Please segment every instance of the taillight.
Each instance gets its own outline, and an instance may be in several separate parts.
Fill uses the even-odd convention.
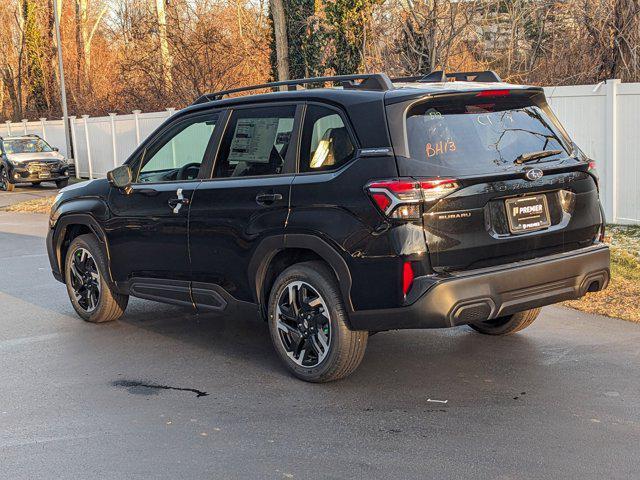
[[[384,180],[371,182],[367,187],[370,195],[382,213],[392,218],[404,220],[416,219],[420,219],[420,204],[422,197],[420,183],[411,179],[397,179],[393,180]]]
[[[371,197],[382,213],[391,218],[402,220],[420,219],[422,202],[433,202],[452,192],[459,187],[456,179],[438,179],[425,180],[399,179],[374,181],[367,185],[367,189]]]
[[[488,98],[505,97],[510,95],[511,94],[511,90],[505,89],[497,89],[495,90],[485,90],[481,91],[474,96],[477,98]]]
[[[372,193],[372,197],[375,202],[380,209],[381,211],[385,212],[391,204],[392,203],[390,198],[384,193]]]
[[[452,192],[459,187],[455,179],[439,179],[433,180],[421,181],[420,183],[422,190],[424,201],[434,201]]]

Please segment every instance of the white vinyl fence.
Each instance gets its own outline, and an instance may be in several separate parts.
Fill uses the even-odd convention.
[[[608,222],[626,224],[640,224],[640,83],[622,83],[618,80],[609,80],[598,85],[545,87],[545,93],[552,108],[573,139],[585,153],[595,160],[600,177],[601,197]]]
[[[574,140],[596,163],[601,179],[601,196],[608,222],[627,224],[640,224],[640,130],[640,83],[622,83],[618,80],[609,80],[597,85],[546,87],[545,92],[551,106]],[[104,117],[71,117],[73,146],[77,175],[84,178],[104,177],[106,172],[125,161],[138,144],[174,113],[175,109],[168,109],[164,112],[143,113],[136,111],[127,115],[111,115]],[[0,135],[34,133],[40,135],[66,155],[62,120],[41,119],[37,121],[7,122],[0,124]]]
[[[85,114],[80,117],[70,116],[72,149],[74,153],[73,162],[76,167],[76,176],[83,178],[95,178],[104,177],[109,170],[123,163],[139,144],[169,117],[175,113],[175,109],[169,108],[163,112],[142,113],[135,109],[131,114],[123,115],[110,114],[105,117],[91,117]],[[67,158],[71,158],[67,151],[62,120],[50,120],[43,118],[37,121],[5,122],[0,125],[0,136],[30,134],[38,134],[54,147],[58,147]]]

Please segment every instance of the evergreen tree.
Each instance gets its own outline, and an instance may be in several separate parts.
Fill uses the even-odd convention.
[[[48,102],[46,92],[46,81],[43,68],[44,56],[43,54],[44,50],[42,34],[38,20],[38,4],[36,0],[22,0],[23,4],[24,34],[26,65],[27,104],[35,110],[38,114],[42,114],[48,110]]]
[[[366,36],[371,19],[373,6],[382,0],[335,0],[326,3],[325,10],[327,27],[326,34],[327,39],[333,48],[333,55],[326,60],[326,65],[339,75],[357,73],[361,71],[364,65],[364,56]]]
[[[318,8],[319,0],[283,0],[286,14],[287,37],[288,43],[290,78],[300,78],[323,75],[322,63],[322,35],[319,28],[319,21],[316,15]],[[272,69],[272,77],[277,78],[276,66],[277,68],[273,21],[271,21],[271,29],[272,33],[270,57]]]

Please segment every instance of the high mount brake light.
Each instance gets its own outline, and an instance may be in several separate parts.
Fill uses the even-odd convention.
[[[498,90],[485,90],[481,91],[474,96],[477,98],[488,98],[505,97],[511,95],[511,90],[505,89],[502,89]]]
[[[402,220],[414,220],[420,218],[422,202],[433,202],[450,193],[459,187],[456,179],[433,179],[427,180],[399,179],[392,180],[383,180],[371,182],[367,187],[369,194],[382,213],[391,218]]]

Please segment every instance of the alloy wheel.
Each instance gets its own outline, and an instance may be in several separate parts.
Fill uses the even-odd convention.
[[[73,252],[73,256],[70,265],[71,281],[71,285],[76,301],[80,308],[89,313],[94,311],[97,307],[99,302],[101,289],[101,282],[95,259],[87,249],[83,248],[78,248]]]
[[[8,179],[7,176],[6,171],[4,168],[0,168],[0,190],[5,191],[7,190]]]
[[[279,297],[276,310],[278,334],[279,339],[287,354],[296,364],[307,368],[319,365],[326,357],[330,349],[331,341],[331,324],[328,308],[322,296],[308,283],[300,281],[295,281],[288,284],[283,290]]]

